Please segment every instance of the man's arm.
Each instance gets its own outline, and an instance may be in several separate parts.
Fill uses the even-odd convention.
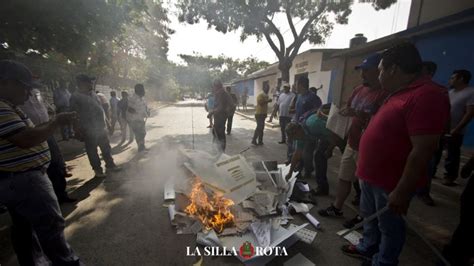
[[[48,122],[33,128],[26,128],[13,135],[6,138],[9,141],[15,145],[21,148],[29,148],[37,145],[47,140],[54,132],[58,125],[66,123],[76,117],[76,113],[73,112],[69,113],[61,113],[56,116],[56,118]]]
[[[292,155],[291,159],[290,168],[289,172],[286,177],[287,181],[291,177],[296,167],[299,163],[302,157],[302,153],[303,153],[301,149],[296,149]]]
[[[462,119],[461,120],[451,132],[452,135],[459,134],[471,120],[474,115],[474,105],[472,105],[466,107],[466,111]]]
[[[422,174],[426,171],[427,166],[438,146],[440,135],[423,135],[419,136],[411,136],[410,138],[412,145],[412,149],[407,159],[403,173],[395,189],[389,194],[388,204],[389,208],[396,213],[402,215],[406,215],[410,200],[416,190],[417,183]]]

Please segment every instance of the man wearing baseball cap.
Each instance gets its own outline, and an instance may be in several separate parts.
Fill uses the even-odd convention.
[[[46,141],[60,125],[68,123],[75,118],[75,113],[60,113],[54,119],[35,127],[29,118],[17,107],[27,101],[32,88],[40,86],[27,67],[18,62],[10,60],[0,60],[0,148],[2,156],[0,158],[0,203],[7,206],[13,222],[12,233],[13,245],[20,265],[36,265],[42,263],[36,254],[42,251],[54,265],[79,265],[79,259],[72,251],[65,239],[64,232],[65,223],[51,182],[46,175],[46,169],[50,161],[50,153]],[[32,242],[39,240],[39,244]]]
[[[351,125],[348,132],[348,144],[345,149],[341,159],[335,201],[328,207],[319,211],[319,214],[323,216],[343,216],[342,208],[351,191],[352,183],[359,181],[355,175],[358,153],[359,142],[363,132],[367,126],[370,118],[378,109],[382,105],[383,101],[387,96],[387,92],[381,88],[378,78],[379,74],[378,65],[381,58],[381,54],[376,53],[369,56],[359,65],[354,68],[360,71],[360,76],[363,83],[355,88],[345,107],[340,112],[341,116],[351,117]],[[350,228],[354,224],[362,220],[359,215],[355,218],[346,222],[345,226]],[[358,196],[354,202],[357,206],[359,203],[360,191],[357,192]]]

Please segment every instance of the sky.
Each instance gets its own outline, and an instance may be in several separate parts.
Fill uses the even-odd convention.
[[[240,32],[229,32],[225,34],[218,32],[213,29],[209,29],[205,21],[192,25],[178,22],[176,11],[171,9],[169,16],[171,21],[169,26],[176,32],[170,36],[169,45],[168,60],[178,63],[183,63],[178,54],[191,54],[195,52],[205,55],[217,56],[223,54],[228,57],[236,59],[244,59],[251,56],[272,63],[277,61],[275,54],[264,38],[260,43],[253,35],[243,42],[240,41]],[[330,36],[326,40],[325,44],[316,46],[312,45],[307,42],[303,44],[299,51],[301,52],[314,48],[347,48],[349,44],[349,40],[357,33],[362,33],[371,41],[406,29],[410,10],[411,0],[399,0],[387,10],[375,11],[370,3],[360,3],[356,0],[352,8],[352,12],[349,18],[348,24],[344,25],[336,24]],[[274,21],[284,34],[286,46],[290,43],[292,36],[285,16],[276,16]],[[297,19],[293,20],[298,31],[305,24]]]

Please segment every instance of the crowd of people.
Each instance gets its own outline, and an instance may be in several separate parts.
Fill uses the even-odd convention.
[[[69,197],[66,188],[66,178],[71,176],[67,169],[60,147],[54,135],[56,131],[60,132],[63,142],[72,138],[84,142],[86,153],[96,178],[104,178],[109,171],[120,171],[121,167],[116,165],[112,156],[109,136],[113,135],[117,120],[120,125],[122,140],[119,145],[124,144],[127,134],[127,127],[129,127],[130,144],[135,138],[139,152],[146,152],[145,141],[146,130],[145,123],[150,114],[145,98],[145,87],[141,84],[137,84],[134,89],[134,93],[130,98],[125,90],[121,92],[122,99],[117,98],[116,91],[111,91],[109,100],[101,93],[94,90],[95,78],[84,74],[77,75],[75,81],[77,88],[71,93],[62,79],[53,94],[53,104],[47,104],[39,89],[42,85],[25,65],[13,60],[0,60],[0,149],[2,154],[0,158],[0,205],[5,206],[12,219],[12,243],[20,265],[82,265],[64,238],[65,222],[58,204],[62,203],[75,202],[76,199]],[[98,151],[100,147],[102,157],[107,171],[104,173]],[[69,88],[75,87],[70,84]]]
[[[327,176],[327,164],[336,146],[343,153],[340,161],[334,202],[318,211],[322,217],[343,217],[343,206],[354,186],[356,196],[351,204],[359,207],[360,214],[344,223],[344,227],[351,228],[366,217],[377,215],[377,219],[364,224],[363,236],[358,245],[347,245],[342,247],[342,252],[346,255],[363,259],[363,265],[397,265],[399,256],[404,245],[406,226],[404,218],[413,197],[419,197],[428,207],[436,204],[430,195],[431,180],[435,177],[443,150],[447,149],[443,185],[452,186],[459,175],[462,145],[474,155],[474,125],[470,131],[468,127],[474,114],[474,88],[468,86],[472,75],[468,70],[454,70],[449,80],[449,90],[433,81],[437,66],[434,62],[423,61],[416,47],[410,43],[402,43],[384,51],[370,55],[356,67],[360,74],[362,83],[355,87],[346,104],[337,112],[337,116],[349,118],[350,124],[344,138],[325,127],[330,111],[336,105],[324,104],[317,94],[317,88],[309,87],[309,78],[299,77],[292,89],[285,81],[276,97],[269,98],[269,86],[264,86],[261,93],[256,97],[255,117],[256,127],[251,143],[256,146],[262,145],[269,104],[273,102],[270,119],[278,114],[281,131],[281,139],[278,143],[287,145],[287,164],[291,165],[287,179],[296,170],[302,179],[316,178],[317,188],[312,192],[316,197],[330,194]],[[474,168],[474,156],[461,170],[461,176],[469,179],[461,198],[461,211],[460,222],[450,242],[443,251],[444,257],[454,265],[467,265],[474,252],[472,245],[466,245],[474,235],[472,225],[474,221],[472,216],[473,178],[469,178]],[[213,105],[208,104],[209,117],[214,116],[214,124],[210,123],[221,152],[225,152],[225,115],[231,112],[229,106],[234,106],[230,96],[217,80],[211,97]]]

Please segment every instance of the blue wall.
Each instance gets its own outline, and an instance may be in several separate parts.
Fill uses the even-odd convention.
[[[243,92],[246,86],[248,89],[248,96],[253,96],[254,94],[254,80],[250,79],[252,80],[246,80],[237,82],[233,84],[234,86],[234,91],[240,95],[242,95]]]
[[[438,67],[437,72],[434,77],[434,80],[440,84],[447,86],[448,79],[451,75],[453,70],[460,69],[467,69],[474,75],[474,21],[463,25],[447,28],[439,31],[412,38],[419,50],[423,59],[427,61],[432,61],[436,63]],[[474,81],[471,80],[471,85],[473,85]]]

